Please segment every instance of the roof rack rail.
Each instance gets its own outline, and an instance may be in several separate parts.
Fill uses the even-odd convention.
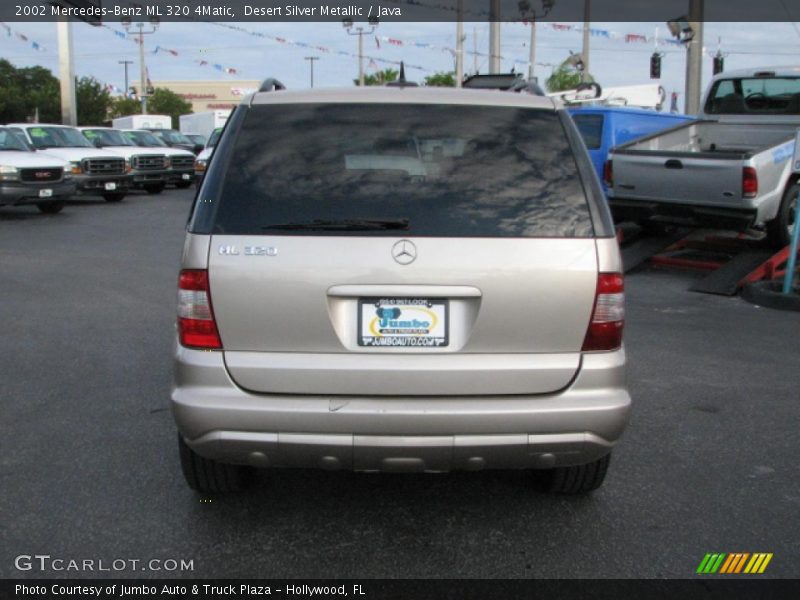
[[[287,87],[278,80],[274,78],[266,78],[261,83],[258,92],[268,92],[272,91],[285,90]]]

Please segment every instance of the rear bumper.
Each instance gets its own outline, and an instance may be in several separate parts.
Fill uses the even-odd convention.
[[[176,357],[176,380],[172,395],[172,409],[178,428],[190,447],[203,456],[224,462],[265,467],[311,467],[373,471],[447,471],[453,469],[545,468],[588,463],[608,453],[619,438],[627,422],[631,401],[625,383],[625,351],[585,354],[581,370],[569,387],[555,394],[499,396],[431,396],[388,397],[255,394],[240,389],[229,379],[221,353],[190,350],[178,347]]]
[[[647,200],[621,199],[610,197],[608,201],[615,222],[630,221],[636,222],[655,221],[673,224],[688,227],[697,227],[745,231],[756,223],[758,210],[754,208],[730,208],[726,207],[683,204]]]

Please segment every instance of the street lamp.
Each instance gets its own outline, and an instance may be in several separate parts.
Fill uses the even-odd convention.
[[[156,17],[151,17],[149,21],[150,25],[150,29],[146,31],[144,22],[136,22],[134,27],[138,30],[133,33],[133,35],[138,35],[140,66],[140,93],[142,110],[142,114],[147,114],[147,98],[149,94],[149,90],[146,86],[146,71],[144,47],[144,35],[152,34],[157,31],[159,24],[159,19]],[[121,19],[124,28],[129,35],[134,25],[129,17]]]
[[[370,17],[368,22],[370,27],[367,32],[363,26],[354,26],[354,23],[352,19],[343,19],[342,24],[344,28],[349,35],[358,35],[358,40],[359,74],[359,86],[365,86],[365,80],[363,62],[363,35],[369,35],[373,33],[379,24],[379,21],[377,17]]]

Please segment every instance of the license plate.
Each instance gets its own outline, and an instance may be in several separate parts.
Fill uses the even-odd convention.
[[[53,193],[53,189],[43,189],[39,190],[38,195],[41,198],[48,198],[52,197]]]
[[[106,191],[111,191],[116,190],[117,184],[114,182],[106,182],[104,187]]]
[[[191,176],[188,174],[184,174],[186,173],[182,174],[182,179],[185,180],[190,180]]]
[[[448,333],[448,299],[400,298],[361,298],[358,304],[358,345],[363,346],[386,347],[445,347],[449,344]]]

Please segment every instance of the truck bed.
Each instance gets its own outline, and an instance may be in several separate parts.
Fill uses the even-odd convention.
[[[657,133],[618,147],[614,150],[615,154],[658,154],[673,157],[706,155],[710,158],[748,158],[754,155],[791,140],[792,136],[787,134],[786,124],[757,124],[696,120],[671,129],[665,132]]]

